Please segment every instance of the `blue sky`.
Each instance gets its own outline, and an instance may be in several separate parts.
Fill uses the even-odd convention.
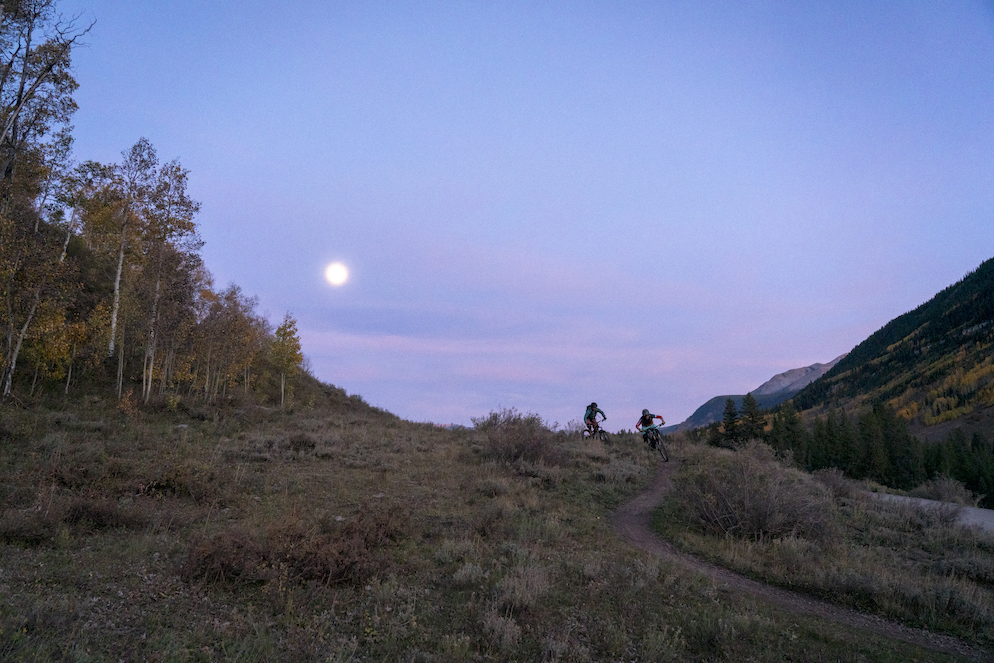
[[[219,285],[238,283],[275,323],[292,311],[314,374],[408,419],[462,424],[501,405],[539,413],[551,421],[577,420],[592,399],[608,413],[608,429],[631,428],[643,406],[677,424],[713,395],[747,392],[781,371],[834,359],[894,317],[919,305],[994,254],[994,5],[990,2],[367,2],[232,2],[73,0],[60,8],[98,22],[74,60],[77,79],[76,158],[112,162],[141,136],[190,170],[205,258]],[[323,281],[323,268],[334,260],[347,264],[352,278],[337,289]]]

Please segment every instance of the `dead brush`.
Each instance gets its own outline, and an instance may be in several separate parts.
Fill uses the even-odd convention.
[[[313,581],[326,585],[342,583],[357,584],[374,575],[385,575],[395,570],[389,544],[406,533],[410,521],[409,514],[398,506],[378,510],[366,509],[342,524],[309,522],[301,519],[275,523],[261,531],[251,531],[243,527],[230,528],[192,546],[189,551],[186,572],[188,579],[225,583],[260,582],[272,580]]]
[[[522,630],[512,616],[504,614],[494,606],[484,614],[482,621],[483,630],[493,647],[500,651],[512,651],[521,640]]]
[[[514,566],[497,584],[497,602],[500,607],[513,609],[518,611],[532,607],[548,592],[551,584],[548,569],[536,560],[530,559],[524,563]]]
[[[70,503],[62,516],[62,522],[74,525],[79,529],[96,530],[121,530],[140,531],[146,528],[150,521],[149,515],[143,510],[134,508],[127,509],[123,508],[114,500],[102,499],[88,499],[84,497],[77,497]]]
[[[37,508],[29,508],[27,509],[8,509],[0,513],[0,542],[17,544],[29,546],[39,546],[54,540],[60,518],[54,517]]]
[[[157,466],[146,468],[132,480],[135,492],[139,496],[172,496],[191,499],[198,504],[213,503],[223,501],[233,473],[229,466],[193,458],[175,459]]]
[[[311,434],[304,432],[298,432],[293,434],[284,442],[285,448],[296,454],[313,452],[316,446],[316,440]]]
[[[837,468],[832,467],[813,472],[812,476],[831,491],[835,499],[845,498],[850,499],[854,497],[859,491],[857,487],[857,482],[845,476],[843,472]]]
[[[690,521],[707,532],[755,540],[796,534],[816,538],[827,536],[833,531],[835,507],[829,490],[806,474],[781,464],[768,446],[754,442],[746,448],[733,452],[701,448],[687,459],[686,463],[674,479],[676,500],[682,511]]]
[[[54,496],[42,503],[23,509],[7,509],[0,513],[0,541],[31,546],[45,546],[53,543],[59,531],[68,527],[77,535],[85,535],[100,531],[112,530],[138,532],[147,529],[155,516],[151,511],[143,507],[123,508],[114,500],[99,497],[71,496]]]
[[[558,437],[543,421],[538,414],[520,414],[515,408],[497,410],[484,417],[471,419],[477,429],[486,433],[487,441],[484,454],[488,457],[503,462],[513,463],[517,461],[524,461],[531,464],[542,463],[546,465],[557,466],[565,464],[568,459],[567,451],[558,442]]]
[[[598,482],[618,484],[633,483],[638,481],[645,472],[644,468],[626,459],[612,459],[607,463],[596,467],[591,474],[592,478]]]
[[[922,484],[907,493],[912,496],[971,507],[976,507],[984,497],[983,495],[976,495],[961,482],[947,477],[940,476]]]

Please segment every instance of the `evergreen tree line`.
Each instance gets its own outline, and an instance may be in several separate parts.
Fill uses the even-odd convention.
[[[200,206],[188,193],[188,171],[176,160],[161,162],[152,144],[144,137],[122,153],[119,163],[78,162],[73,158],[72,115],[77,108],[72,96],[77,87],[71,73],[71,52],[90,28],[65,22],[57,13],[54,0],[0,3],[0,178],[0,395],[5,400],[33,398],[44,390],[66,394],[81,384],[108,388],[118,397],[147,402],[154,397],[188,397],[211,403],[234,392],[282,400],[288,392],[286,378],[303,364],[294,319],[288,314],[276,331],[255,309],[258,302],[233,285],[218,290],[202,261],[195,219]]]
[[[923,443],[910,433],[907,421],[888,405],[878,404],[852,418],[843,411],[830,411],[824,416],[813,419],[809,429],[789,402],[777,408],[769,415],[760,411],[752,395],[746,395],[740,412],[731,399],[727,400],[722,423],[716,423],[696,434],[715,446],[735,447],[754,439],[765,441],[783,457],[790,457],[796,465],[808,471],[836,468],[852,479],[870,479],[886,486],[901,489],[911,489],[927,481],[943,477],[959,480],[971,491],[984,497],[980,505],[994,509],[994,444],[978,432],[969,437],[959,428],[937,443]]]

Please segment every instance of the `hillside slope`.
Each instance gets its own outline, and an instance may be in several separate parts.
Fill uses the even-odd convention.
[[[555,434],[535,420],[503,412],[484,429],[451,430],[402,420],[328,385],[308,404],[288,411],[248,404],[209,408],[120,407],[118,401],[90,397],[49,409],[0,406],[0,583],[0,660],[43,660],[184,660],[264,662],[391,661],[662,661],[747,660],[765,663],[793,660],[951,661],[964,660],[864,630],[856,640],[850,627],[783,608],[672,561],[654,559],[612,535],[611,512],[635,497],[657,471],[659,461],[634,434],[612,436],[612,444]],[[982,646],[991,641],[986,618],[971,633],[955,622],[924,622],[918,612],[909,616],[915,623]],[[689,443],[673,440],[674,465],[691,451]],[[882,573],[857,571],[858,577],[876,579]],[[906,618],[878,610],[877,618]],[[878,583],[892,597],[893,584]]]
[[[916,309],[894,319],[857,346],[823,377],[804,388],[792,399],[797,410],[818,412],[828,407],[853,410],[865,403],[886,402],[913,423],[925,428],[994,406],[994,323],[994,258],[983,263],[975,270]]]

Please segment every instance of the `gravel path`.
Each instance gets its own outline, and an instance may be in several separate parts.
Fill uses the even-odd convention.
[[[976,648],[956,638],[909,627],[897,623],[753,580],[680,551],[654,534],[649,526],[652,512],[672,486],[672,477],[680,463],[675,461],[663,463],[652,485],[645,491],[617,510],[612,517],[613,528],[619,536],[638,548],[662,558],[677,560],[695,571],[709,575],[720,585],[732,591],[745,592],[770,602],[790,612],[817,616],[852,628],[865,630],[887,637],[915,644],[936,651],[960,655],[974,661],[994,661],[994,654]]]

